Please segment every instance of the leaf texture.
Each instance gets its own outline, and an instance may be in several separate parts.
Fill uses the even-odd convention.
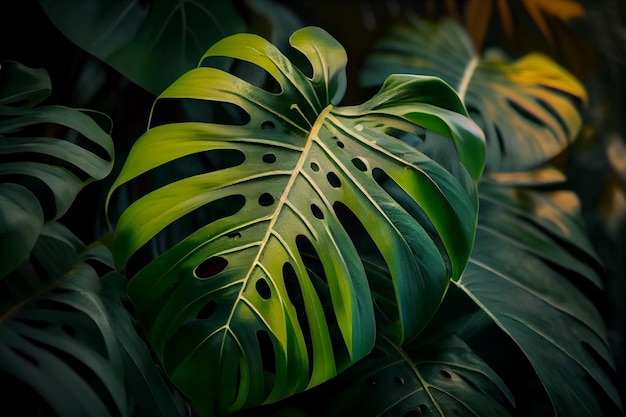
[[[134,275],[129,284],[129,296],[151,343],[169,375],[203,416],[224,414],[245,407],[272,402],[324,382],[369,353],[374,344],[376,328],[398,343],[414,338],[439,305],[450,279],[458,279],[472,247],[476,217],[475,180],[481,176],[484,152],[482,131],[470,120],[455,92],[436,77],[392,76],[375,97],[359,106],[336,107],[345,89],[346,51],[322,29],[310,27],[295,32],[289,41],[310,63],[309,71],[297,68],[266,40],[251,34],[234,35],[217,43],[206,52],[202,63],[225,57],[255,65],[278,83],[278,91],[269,91],[214,66],[202,66],[187,73],[163,92],[156,102],[187,99],[238,106],[245,116],[230,123],[188,121],[156,124],[138,139],[108,198],[123,185],[171,161],[193,154],[229,151],[231,156],[218,167],[156,188],[130,205],[117,221],[113,254],[118,268],[123,269],[168,226],[197,209],[209,208],[204,225],[159,255]],[[414,144],[429,131],[435,146],[451,152],[420,151]]]

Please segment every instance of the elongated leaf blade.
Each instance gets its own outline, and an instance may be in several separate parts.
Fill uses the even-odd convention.
[[[475,245],[468,265],[457,285],[466,293],[517,343],[536,371],[552,402],[557,416],[605,416],[600,397],[593,393],[596,384],[614,403],[613,407],[621,407],[619,396],[611,379],[612,356],[608,346],[605,324],[593,303],[568,277],[576,277],[585,289],[601,283],[596,273],[598,266],[595,255],[587,243],[584,227],[576,210],[576,197],[566,191],[555,194],[513,188],[485,182],[480,184],[481,208]]]
[[[538,167],[564,150],[575,138],[581,126],[579,107],[587,98],[585,89],[573,75],[546,56],[538,53],[530,53],[515,61],[496,53],[478,56],[468,35],[459,24],[450,20],[434,23],[417,20],[412,25],[394,27],[388,35],[379,42],[374,51],[366,61],[361,77],[364,86],[380,85],[391,73],[425,74],[440,77],[452,86],[459,93],[472,118],[485,132],[487,143],[486,170],[490,172],[510,171],[515,172]]]
[[[102,127],[97,123],[95,114],[59,106],[36,106],[50,91],[50,81],[45,71],[33,70],[15,62],[5,61],[0,66],[0,158],[0,187],[3,191],[1,199],[5,200],[0,207],[0,239],[2,246],[0,253],[0,279],[26,259],[38,238],[45,221],[56,220],[66,212],[80,190],[90,182],[104,178],[112,169],[114,154],[109,126]]]
[[[259,36],[241,33],[220,41],[206,53],[203,62],[222,56],[256,65],[277,82],[279,92],[269,91],[217,68],[200,66],[184,75],[161,95],[157,102],[186,99],[235,104],[245,115],[237,123],[183,122],[156,125],[138,139],[110,193],[173,160],[199,153],[230,152],[230,159],[217,168],[154,189],[126,208],[116,225],[114,255],[118,269],[126,268],[166,227],[200,208],[209,209],[206,223],[141,269],[129,282],[129,296],[152,345],[169,375],[202,415],[218,415],[249,406],[277,400],[324,382],[367,354],[373,348],[376,326],[398,343],[415,337],[438,306],[450,279],[456,279],[465,266],[473,238],[476,216],[475,180],[482,173],[483,134],[469,118],[454,91],[439,79],[419,76],[393,76],[376,97],[360,106],[335,107],[345,88],[346,51],[320,28],[305,28],[294,33],[289,42],[310,61],[312,72],[308,75],[290,63],[281,52]],[[442,149],[450,149],[439,163],[418,150],[408,139],[432,129]],[[365,271],[371,260],[379,267],[375,276]]]

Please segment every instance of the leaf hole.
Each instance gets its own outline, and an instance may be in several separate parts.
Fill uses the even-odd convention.
[[[271,374],[276,374],[276,360],[275,353],[272,341],[270,336],[267,331],[263,330],[258,330],[256,333],[257,340],[261,356],[262,366],[263,370]]]
[[[321,209],[315,204],[311,204],[311,210],[313,215],[318,219],[324,219],[324,215]]]
[[[445,370],[441,370],[439,371],[442,376],[447,379],[452,379],[452,374],[449,372]]]
[[[311,169],[315,172],[318,172],[320,169],[319,165],[317,163],[313,162],[312,161],[310,165]]]
[[[200,320],[208,319],[209,318],[216,312],[217,308],[217,301],[215,300],[210,300],[209,302],[205,304],[202,308],[197,314],[196,318]]]
[[[403,377],[397,376],[395,377],[394,378],[394,382],[399,385],[404,385],[405,383],[405,379]]]
[[[261,297],[266,300],[270,299],[272,294],[271,289],[267,282],[264,278],[259,278],[256,282],[255,286],[256,290]]]
[[[47,321],[43,320],[36,320],[30,319],[16,318],[15,320],[28,326],[37,329],[45,329],[50,327],[51,323]]]
[[[530,122],[540,126],[545,126],[545,122],[539,117],[531,110],[527,108],[515,101],[507,98],[506,101],[509,106],[516,112],[521,116]]]
[[[62,330],[68,335],[73,337],[74,336],[77,334],[77,331],[75,327],[67,324],[63,324],[62,326]]]
[[[362,259],[366,259],[368,264],[370,264],[376,269],[381,271],[380,276],[387,276],[390,278],[389,268],[385,260],[373,239],[363,224],[350,208],[341,202],[334,202],[333,207],[335,213],[341,224],[349,236],[354,246]],[[379,313],[387,320],[392,322],[399,319],[398,312],[395,306],[396,300],[395,289],[391,279],[384,280],[378,277],[372,278],[367,268],[365,273],[368,274],[368,280],[376,279],[377,294],[384,300],[390,300],[391,302],[375,302],[375,306]]]
[[[387,354],[384,350],[378,347],[374,347],[371,353],[371,354],[374,358],[379,359],[384,358]]]
[[[505,141],[500,129],[496,126],[494,126],[494,130],[497,142],[500,149],[500,154],[503,156],[507,155],[508,151],[508,149]]]
[[[9,349],[22,358],[36,367],[39,367],[39,363],[36,359],[36,358],[23,351],[19,349],[17,349],[9,345]]]
[[[200,228],[217,220],[228,217],[237,213],[245,205],[246,199],[243,195],[231,195],[210,202],[203,206],[182,216],[163,229],[154,237],[133,254],[128,263],[127,270],[127,274],[130,278],[160,254],[172,247]]]
[[[276,155],[272,153],[265,153],[262,158],[263,162],[269,163],[273,163],[276,162]]]
[[[234,240],[241,238],[241,233],[237,232],[231,232],[226,235],[229,239],[233,239]]]
[[[359,171],[366,172],[368,169],[364,161],[360,158],[353,158],[352,161],[353,164]]]
[[[56,301],[47,299],[39,299],[36,303],[39,308],[63,312],[74,312],[78,310],[70,305]]]
[[[243,80],[262,89],[271,93],[278,94],[283,91],[278,81],[267,71],[262,67],[251,62],[235,58],[223,56],[211,56],[203,59],[201,63],[201,67],[210,67],[217,68],[230,73]]]
[[[264,193],[259,196],[258,201],[259,205],[266,207],[272,205],[275,201],[273,196],[269,193]]]
[[[152,128],[165,124],[193,122],[230,125],[235,126],[243,126],[250,122],[251,118],[249,114],[241,107],[233,103],[210,100],[187,98],[161,98],[155,102],[149,127]]]
[[[341,182],[338,176],[333,172],[329,172],[327,175],[327,179],[329,183],[332,187],[337,188],[341,187]]]
[[[342,141],[338,141],[337,144],[338,147],[343,149],[345,146],[345,145]]]
[[[271,121],[264,121],[263,123],[262,121],[261,128],[264,130],[274,129],[275,128],[275,124]]]
[[[196,278],[201,279],[207,279],[212,277],[223,271],[227,266],[228,262],[225,258],[218,256],[214,256],[206,259],[197,266],[194,271]]]
[[[306,313],[304,301],[300,283],[297,274],[292,265],[288,262],[283,264],[283,279],[287,294],[288,297],[295,310],[298,321],[305,343],[309,364],[308,377],[311,378],[313,371],[313,345],[309,322]]]
[[[322,261],[316,249],[309,239],[303,235],[296,236],[296,244],[303,263],[306,269],[307,274],[321,303],[330,338],[336,365],[339,372],[351,364],[350,354],[347,347],[339,326],[333,302],[329,288],[327,275]]]

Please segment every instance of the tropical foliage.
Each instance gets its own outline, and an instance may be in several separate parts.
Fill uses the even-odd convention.
[[[605,304],[607,287],[619,282],[589,228],[589,201],[569,175],[585,152],[579,146],[591,132],[604,132],[589,115],[601,93],[545,48],[517,50],[513,15],[523,12],[550,46],[560,41],[550,24],[587,19],[588,5],[573,1],[481,2],[371,3],[338,6],[321,2],[313,13],[306,6],[268,0],[235,2],[96,2],[39,0],[38,15],[79,56],[77,76],[66,92],[57,96],[49,72],[26,58],[0,57],[0,365],[8,406],[36,415],[79,416],[452,416],[623,416],[621,337]],[[350,38],[326,12],[334,7],[364,18],[350,25]],[[506,43],[491,37],[494,21],[506,32]],[[365,51],[354,47],[360,32],[370,40]],[[144,109],[141,117],[129,117],[133,102]],[[621,165],[616,151],[610,154],[615,168]]]

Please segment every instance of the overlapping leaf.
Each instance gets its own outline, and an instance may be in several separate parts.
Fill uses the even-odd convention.
[[[139,318],[167,372],[203,416],[223,414],[244,407],[274,401],[325,381],[367,354],[373,348],[377,320],[382,332],[398,344],[415,336],[436,310],[450,279],[459,278],[472,246],[476,217],[475,180],[481,176],[484,153],[482,133],[468,117],[455,92],[437,78],[406,75],[390,77],[376,96],[360,106],[336,107],[345,87],[346,52],[325,31],[308,27],[293,33],[290,43],[310,61],[310,75],[292,65],[273,45],[258,36],[243,33],[221,40],[205,54],[203,62],[225,56],[261,67],[279,86],[278,92],[265,90],[217,68],[202,66],[185,74],[158,98],[155,109],[163,102],[182,99],[235,105],[244,115],[229,124],[210,122],[177,122],[153,126],[136,143],[111,191],[179,158],[200,153],[211,155],[223,165],[154,189],[128,207],[116,224],[114,255],[118,268],[123,268],[164,229],[195,209],[208,209],[207,223],[149,263],[130,280],[129,294]],[[429,131],[447,153],[429,152],[442,160],[442,165],[413,147]],[[370,259],[382,266],[373,277],[369,266]]]
[[[577,135],[581,124],[578,105],[586,99],[586,93],[579,81],[547,56],[537,53],[530,53],[515,61],[511,61],[497,54],[478,56],[470,38],[462,27],[449,19],[438,23],[415,21],[413,25],[394,27],[388,36],[382,39],[366,62],[361,81],[365,86],[380,85],[390,73],[428,74],[440,77],[454,87],[462,98],[471,116],[485,132],[487,143],[486,171],[521,171],[539,166],[565,149]]]
[[[372,353],[344,373],[304,397],[312,403],[308,405],[314,410],[310,415],[375,417],[384,416],[437,416],[441,417],[510,416],[505,403],[511,400],[511,394],[499,377],[458,337],[452,335],[447,338],[432,340],[415,348],[405,349],[383,338],[378,341]]]
[[[174,396],[154,363],[147,348],[133,327],[127,312],[121,302],[125,279],[110,274],[102,279],[88,260],[103,264],[111,264],[111,252],[99,243],[87,248],[67,229],[55,221],[46,224],[28,262],[22,264],[8,275],[0,287],[0,370],[11,386],[5,388],[17,398],[23,399],[26,392],[31,396],[28,404],[19,405],[24,413],[38,414],[50,409],[60,416],[91,415],[108,415],[131,416],[135,407],[141,408],[150,416],[169,416],[182,415],[181,402]],[[130,396],[149,400],[137,405]]]
[[[59,415],[130,415],[123,380],[123,367],[114,329],[103,314],[104,307],[99,297],[100,278],[92,267],[81,261],[82,244],[66,229],[55,221],[45,226],[37,243],[32,252],[31,262],[24,263],[4,279],[1,291],[0,342],[0,369],[13,380],[30,387]],[[30,407],[38,402],[34,397]]]
[[[594,253],[587,240],[584,227],[577,211],[577,199],[572,193],[564,191],[553,193],[512,188],[486,182],[480,182],[480,214],[475,245],[468,265],[457,285],[475,301],[519,346],[534,368],[546,389],[557,415],[596,416],[605,415],[600,398],[593,393],[596,385],[618,406],[620,401],[611,377],[612,356],[608,346],[605,324],[597,310],[581,289],[601,285],[596,271],[598,266]]]
[[[223,37],[243,30],[246,25],[231,1],[171,1],[143,2],[119,0],[91,1],[87,2],[80,0],[62,2],[41,0],[40,4],[47,15],[66,36],[80,47],[110,65],[130,79],[155,95],[159,94],[181,74],[197,65],[197,58],[212,44]]]
[[[59,106],[36,106],[50,94],[50,81],[45,71],[29,69],[16,62],[2,62],[0,69],[1,81],[0,88],[0,277],[4,276],[21,262],[25,260],[36,241],[45,221],[57,219],[65,213],[81,189],[92,180],[104,178],[111,170],[113,163],[113,144],[108,131],[96,122],[99,115]]]

